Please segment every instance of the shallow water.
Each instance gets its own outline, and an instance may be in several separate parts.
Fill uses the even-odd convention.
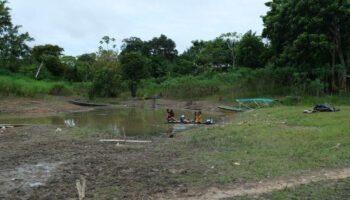
[[[199,126],[203,126],[205,125],[183,124],[166,124],[166,109],[134,108],[108,108],[101,108],[86,112],[78,112],[61,115],[45,117],[25,118],[15,117],[17,118],[0,119],[0,124],[48,124],[60,126],[86,128],[95,130],[97,129],[106,131],[111,134],[117,136],[143,136],[151,136],[176,132]],[[194,111],[184,110],[174,110],[176,119],[183,115],[192,121],[194,117]],[[222,115],[215,113],[206,113],[202,113],[203,120],[212,119],[216,122],[220,121]]]

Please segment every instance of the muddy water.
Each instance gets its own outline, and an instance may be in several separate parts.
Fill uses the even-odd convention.
[[[143,136],[152,136],[180,131],[196,127],[201,125],[185,124],[166,124],[166,113],[165,109],[135,108],[103,108],[85,112],[78,112],[61,115],[47,117],[25,118],[21,118],[20,116],[8,118],[4,118],[0,116],[0,124],[48,124],[60,126],[85,128],[95,130],[97,129],[106,131],[111,134],[117,136]],[[194,116],[194,111],[184,110],[174,110],[176,119],[183,115],[188,119],[193,120]],[[216,122],[221,120],[221,115],[214,113],[204,113],[202,115],[204,121],[208,119],[212,119]]]

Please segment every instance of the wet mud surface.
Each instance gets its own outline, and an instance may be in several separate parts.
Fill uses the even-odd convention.
[[[98,137],[81,138],[74,135],[74,129],[64,129],[60,132],[56,132],[56,127],[50,126],[31,126],[33,127],[14,128],[6,129],[0,136],[0,199],[78,199],[76,180],[84,176],[87,181],[86,199],[147,199],[155,193],[165,193],[178,187],[179,185],[174,177],[186,173],[190,170],[199,166],[191,166],[187,169],[181,168],[176,160],[182,152],[172,153],[168,152],[162,148],[156,148],[165,138],[155,138],[153,144],[121,145],[117,146],[113,143],[102,143],[98,141]]]
[[[167,148],[167,143],[172,141],[167,135],[163,135],[150,138],[154,142],[147,144],[130,144],[102,143],[98,139],[106,139],[99,134],[93,135],[84,135],[79,127],[69,128],[65,126],[49,125],[32,125],[34,126],[11,128],[0,131],[0,199],[22,200],[27,199],[35,200],[48,199],[79,199],[75,181],[83,177],[87,179],[86,199],[154,199],[154,194],[185,193],[189,190],[178,178],[189,173],[199,173],[202,166],[198,163],[186,162],[182,159],[189,156],[189,152],[181,151],[173,151]],[[0,99],[0,119],[4,119],[9,116],[32,117],[40,117],[75,111],[84,111],[92,108],[78,106],[67,103],[67,98],[60,98],[56,100],[52,100],[17,98]],[[180,102],[169,100],[157,100],[156,104],[160,109],[167,108],[174,108],[194,110],[216,110],[216,104]],[[120,103],[129,107],[151,107],[153,103],[151,99],[146,102],[130,100]],[[63,130],[57,132],[58,127]]]

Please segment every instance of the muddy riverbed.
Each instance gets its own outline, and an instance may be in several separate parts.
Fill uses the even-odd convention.
[[[68,113],[57,115],[38,117],[22,117],[18,115],[12,116],[5,118],[0,114],[0,124],[25,124],[48,125],[53,125],[61,128],[74,127],[79,127],[91,132],[101,132],[108,133],[112,137],[142,137],[163,135],[177,132],[200,126],[192,123],[188,124],[170,124],[166,123],[166,110],[159,108],[151,108],[147,107],[143,108],[137,107],[114,107],[98,108],[89,111]],[[219,122],[224,115],[219,113],[205,112],[202,115],[204,121],[209,120],[217,121]],[[194,113],[197,111],[174,109],[177,118],[183,115],[190,120],[194,120]]]
[[[43,125],[36,125],[25,127],[3,129],[0,135],[0,199],[77,199],[78,195],[76,187],[76,180],[85,177],[87,181],[86,199],[148,199],[156,193],[165,194],[171,191],[187,192],[188,188],[178,178],[187,173],[201,170],[202,166],[198,163],[184,162],[180,158],[188,157],[190,152],[186,150],[174,152],[166,147],[174,140],[162,133],[167,132],[167,126],[164,122],[163,109],[156,111],[148,110],[146,115],[142,115],[140,110],[134,110],[132,115],[139,117],[143,125],[123,123],[111,117],[107,108],[99,117],[112,122],[109,126],[95,118],[83,117],[75,118],[79,113],[61,114],[57,123],[38,123]],[[119,132],[124,128],[127,133],[127,137],[138,137],[136,133],[147,132],[153,143],[131,144],[102,143],[98,141],[107,137],[121,137],[112,129],[116,125]],[[162,128],[149,129],[144,125],[150,123],[146,120],[153,115],[157,116],[152,120],[159,118]],[[95,124],[109,128],[105,131],[96,131],[98,127],[90,128],[86,125]],[[51,122],[58,116],[52,116],[56,111],[48,115],[44,113],[43,119]],[[40,115],[35,114],[35,119],[25,116],[20,120],[41,119]],[[129,115],[130,110],[116,118],[124,119],[124,115]],[[192,115],[194,111],[183,111],[186,116]],[[134,107],[136,103],[132,102],[127,107]],[[66,115],[74,120],[67,121]],[[1,109],[10,111],[8,106]],[[186,106],[186,102],[180,105]],[[76,108],[82,110],[87,108]],[[60,102],[64,105],[70,105]]]

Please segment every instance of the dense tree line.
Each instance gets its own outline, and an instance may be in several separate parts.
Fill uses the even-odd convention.
[[[222,34],[212,40],[194,40],[189,48],[181,54],[177,51],[175,42],[163,34],[148,41],[144,41],[136,36],[124,39],[119,49],[116,44],[116,39],[106,36],[101,39],[98,52],[83,54],[78,57],[63,55],[64,48],[51,44],[41,45],[30,48],[27,43],[33,40],[28,33],[19,33],[20,27],[12,24],[7,1],[0,0],[0,67],[38,79],[45,79],[64,80],[72,82],[91,82],[90,96],[117,96],[125,90],[129,90],[132,96],[136,96],[141,79],[152,79],[157,83],[161,83],[173,77],[184,76],[197,76],[207,73],[231,73],[242,72],[241,68],[251,68],[256,73],[263,73],[254,77],[270,76],[270,81],[278,85],[289,85],[292,93],[299,94],[307,93],[311,94],[332,93],[342,91],[347,92],[347,74],[350,69],[350,2],[345,0],[273,0],[265,4],[270,9],[262,19],[265,25],[261,36],[250,30],[243,34],[232,32]]]
[[[346,92],[347,80],[347,73],[350,67],[350,2],[346,0],[290,0],[286,1],[278,0],[274,0],[265,4],[271,9],[263,18],[264,24],[263,36],[267,38],[271,43],[271,47],[272,56],[269,60],[277,67],[288,67],[292,68],[295,76],[320,82],[325,85],[320,85],[321,89],[336,91],[341,89]],[[288,83],[293,81],[287,79]]]

